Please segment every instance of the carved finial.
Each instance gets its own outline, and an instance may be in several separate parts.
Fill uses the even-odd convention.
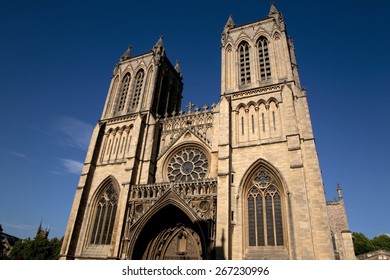
[[[236,25],[233,20],[232,15],[229,15],[229,17],[224,27],[223,31],[221,35],[221,42],[222,46],[224,46],[228,37],[228,34],[230,29],[235,27]]]
[[[181,61],[177,60],[176,61],[175,69],[176,71],[180,76],[182,79],[182,74],[180,68],[180,62]]]
[[[156,63],[160,62],[161,58],[165,56],[165,49],[163,45],[163,37],[164,36],[160,35],[159,39],[155,45],[154,46],[152,50],[154,54],[154,59]]]
[[[183,115],[184,111],[182,110],[180,110],[179,113],[179,115]]]
[[[285,26],[284,19],[282,13],[279,12],[275,6],[273,1],[271,1],[271,5],[268,17],[273,17],[275,20],[277,24],[281,29],[283,31],[285,30]]]
[[[123,61],[129,59],[131,55],[131,50],[132,46],[130,45],[128,45],[128,47],[125,53],[121,56],[120,61]]]
[[[186,113],[190,113],[192,109],[195,105],[196,104],[194,104],[190,101],[186,107],[187,109],[188,107],[188,112]]]
[[[179,73],[181,72],[180,69],[180,61],[178,60],[176,60],[175,70]]]
[[[119,64],[116,64],[114,68],[112,76],[114,76],[118,73],[119,69]]]
[[[176,113],[176,111],[173,111],[172,114],[173,117],[175,117]]]
[[[270,7],[269,16],[273,15],[271,14],[279,13],[275,6],[273,1],[271,1],[270,4],[271,6]]]
[[[343,198],[342,193],[342,189],[340,185],[341,184],[337,184],[337,188],[338,198],[341,199]]]
[[[228,30],[235,27],[236,25],[232,17],[232,15],[229,15],[228,19],[224,27],[224,30]]]
[[[163,47],[163,35],[161,35],[160,34],[159,39],[156,44],[155,46],[162,47]]]
[[[214,104],[213,102],[211,106],[212,108],[212,110],[214,110],[216,106],[215,102]]]
[[[205,104],[203,107],[203,111],[207,111],[208,110],[208,106]]]
[[[194,110],[195,110],[196,114],[197,113],[201,110],[200,109],[197,105]]]

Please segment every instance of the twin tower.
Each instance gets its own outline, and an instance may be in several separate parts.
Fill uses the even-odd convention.
[[[253,259],[322,259],[351,258],[351,241],[347,223],[343,228],[333,226],[328,211],[309,113],[306,93],[300,84],[293,44],[287,33],[282,14],[271,4],[269,16],[256,22],[237,26],[230,16],[222,32],[221,48],[222,62],[220,103],[199,108],[189,104],[185,113],[181,108],[183,82],[179,64],[173,65],[166,56],[161,37],[150,52],[133,57],[129,48],[115,67],[102,116],[95,127],[75,195],[61,251],[62,259]]]

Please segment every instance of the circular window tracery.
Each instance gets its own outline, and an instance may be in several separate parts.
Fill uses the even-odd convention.
[[[208,161],[207,157],[204,152],[200,149],[195,147],[187,147],[182,149],[173,155],[169,161],[167,170],[168,172],[168,177],[169,181],[189,181],[203,179],[206,177],[208,169]]]

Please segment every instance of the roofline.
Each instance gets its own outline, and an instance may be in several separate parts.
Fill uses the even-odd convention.
[[[230,29],[229,30],[229,31],[232,30],[241,28],[247,26],[252,25],[259,22],[269,20],[273,20],[273,17],[269,17],[268,15],[268,17],[258,20],[253,21],[245,24],[239,25],[236,26]]]

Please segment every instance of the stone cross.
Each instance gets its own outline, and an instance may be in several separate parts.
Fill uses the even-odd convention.
[[[186,107],[187,109],[188,107],[188,113],[190,113],[192,108],[196,105],[191,102],[190,101]]]

